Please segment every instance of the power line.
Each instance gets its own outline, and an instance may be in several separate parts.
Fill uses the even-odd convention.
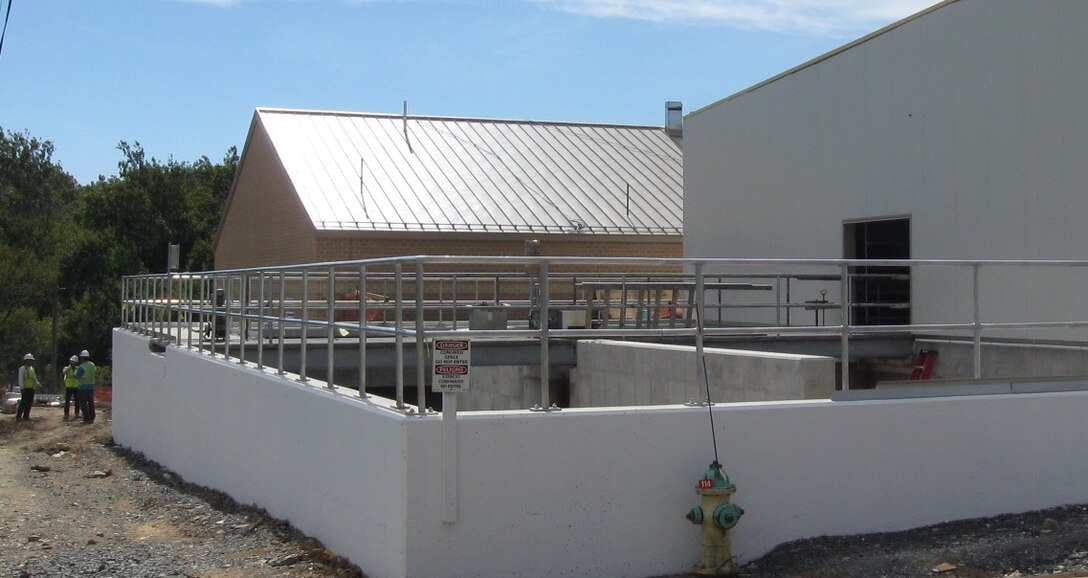
[[[6,35],[6,31],[12,7],[13,0],[8,0],[3,27],[0,31],[0,55],[2,55],[3,42]]]

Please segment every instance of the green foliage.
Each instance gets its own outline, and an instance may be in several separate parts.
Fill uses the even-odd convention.
[[[77,182],[52,161],[53,143],[41,141],[26,134],[9,132],[0,128],[0,244],[34,251],[39,258],[47,258],[52,256],[60,234],[70,226],[71,220],[68,210],[77,188]]]
[[[115,298],[111,295],[101,292],[88,291],[73,303],[63,318],[58,347],[63,359],[84,349],[88,350],[96,363],[105,364],[111,359],[112,329],[120,325],[120,308],[115,303]]]
[[[100,365],[110,362],[111,329],[120,323],[120,280],[122,275],[166,271],[167,243],[179,244],[186,270],[212,269],[214,237],[240,157],[232,146],[219,164],[203,157],[194,163],[149,159],[139,143],[120,142],[118,148],[122,155],[117,175],[81,187],[52,160],[53,144],[22,133],[7,132],[0,128],[0,277],[6,285],[0,293],[0,368],[17,367],[23,353],[31,351],[45,363],[52,352],[53,317],[60,319],[57,345],[60,358],[86,348]]]

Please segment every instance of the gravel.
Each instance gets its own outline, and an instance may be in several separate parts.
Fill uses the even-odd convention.
[[[235,578],[308,577],[363,577],[356,566],[258,508],[240,505],[228,496],[187,482],[138,453],[112,445],[108,407],[100,408],[95,424],[84,425],[78,420],[65,421],[59,408],[34,407],[31,423],[16,423],[9,415],[0,420],[0,571],[0,575],[25,578],[50,576]]]

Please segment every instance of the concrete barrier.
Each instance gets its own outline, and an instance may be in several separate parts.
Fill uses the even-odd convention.
[[[835,389],[835,359],[820,356],[711,348],[704,349],[707,366],[706,374],[693,346],[599,340],[578,341],[578,366],[571,371],[571,405],[575,407],[681,404],[691,400],[705,400],[708,380],[711,399],[716,402],[764,401],[800,399],[827,399]]]
[[[220,489],[242,502],[260,505],[354,561],[373,578],[525,576],[654,576],[684,572],[699,558],[699,530],[683,516],[698,501],[693,486],[714,456],[707,407],[668,406],[461,413],[454,424],[457,444],[448,444],[440,416],[411,417],[387,410],[382,399],[361,400],[316,381],[306,384],[172,345],[159,355],[148,350],[146,337],[114,330],[114,435],[119,444],[141,451],[191,481]],[[719,404],[713,408],[719,456],[738,491],[732,499],[747,512],[733,532],[733,549],[742,562],[759,557],[780,543],[807,537],[901,530],[946,521],[1088,502],[1088,452],[1081,440],[1088,438],[1088,392],[1060,392],[841,402],[822,400]]]

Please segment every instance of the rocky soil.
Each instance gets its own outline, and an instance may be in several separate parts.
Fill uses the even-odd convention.
[[[1088,577],[1088,506],[1080,505],[1057,508],[1022,514],[947,523],[902,532],[843,537],[824,537],[782,545],[745,568],[744,575],[755,577],[839,578],[910,578],[926,576],[944,578],[972,578],[1045,576],[1059,578]]]
[[[361,577],[359,569],[260,509],[239,505],[226,495],[190,484],[141,455],[112,445],[108,407],[101,408],[96,424],[85,426],[77,420],[65,421],[59,408],[34,407],[31,423],[16,423],[9,414],[0,419],[0,577],[177,577],[200,578]],[[1088,577],[1088,506],[1072,506],[1031,513],[949,523],[904,532],[845,537],[822,537],[783,545],[744,568],[741,576],[811,578],[968,578],[1050,576],[1057,578]]]
[[[16,422],[10,414],[0,419],[0,577],[75,577],[80,576],[140,578],[177,577],[199,578],[362,577],[359,569],[260,509],[238,505],[226,495],[190,484],[140,455],[111,445],[109,407],[100,407],[95,424],[83,425],[80,420],[65,421],[60,408],[34,407],[31,422]]]

